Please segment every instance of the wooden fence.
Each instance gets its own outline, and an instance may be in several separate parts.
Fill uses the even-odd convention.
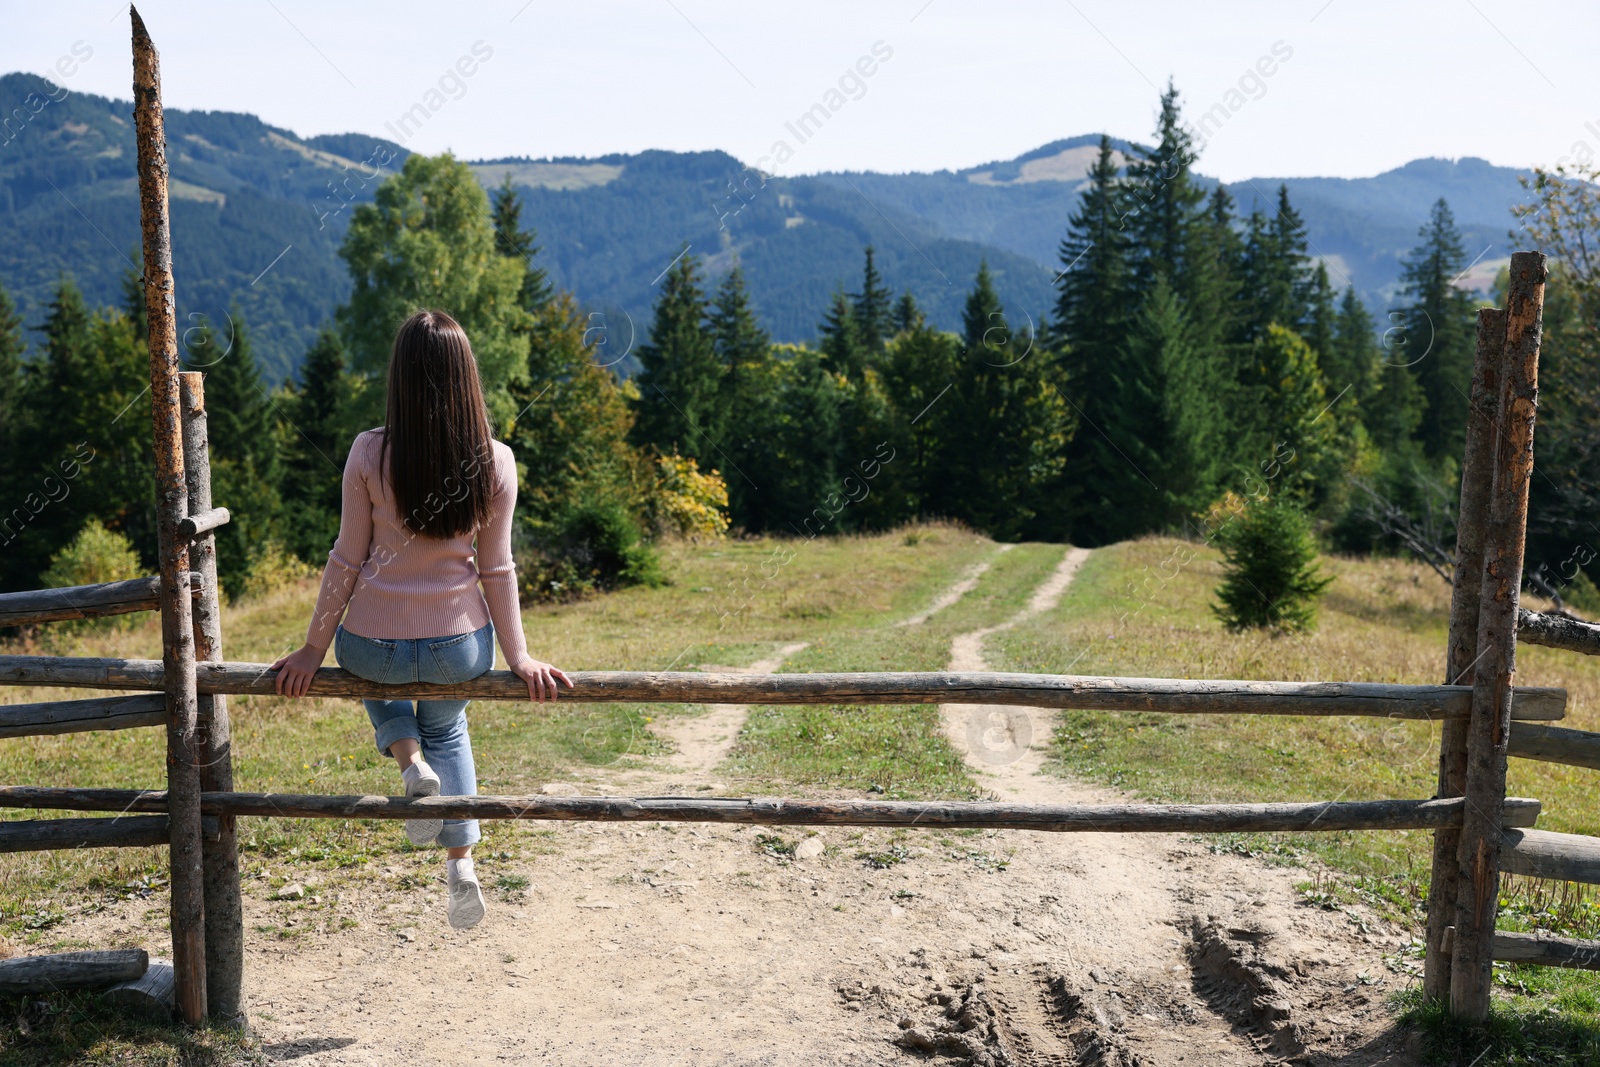
[[[136,691],[125,695],[0,706],[0,738],[165,726],[169,788],[163,791],[0,786],[0,807],[113,812],[114,817],[0,821],[0,851],[167,844],[172,872],[171,922],[176,1008],[187,1022],[243,1017],[243,931],[235,827],[238,817],[631,820],[1012,829],[1052,832],[1190,832],[1432,829],[1435,835],[1425,988],[1468,1019],[1488,1011],[1492,960],[1600,968],[1600,943],[1494,931],[1499,871],[1600,884],[1600,839],[1538,831],[1538,801],[1505,797],[1506,763],[1512,755],[1600,769],[1600,735],[1550,726],[1566,714],[1565,691],[1513,686],[1516,639],[1600,654],[1600,628],[1567,617],[1518,612],[1545,271],[1544,256],[1522,251],[1512,257],[1508,309],[1481,312],[1463,470],[1457,556],[1443,684],[1306,683],[1115,678],[948,672],[749,675],[577,671],[570,700],[766,704],[999,704],[1161,713],[1372,716],[1442,722],[1437,797],[1324,803],[1059,805],[770,799],[501,796],[409,798],[234,792],[226,695],[273,693],[273,676],[264,664],[223,662],[213,531],[229,517],[211,501],[203,381],[177,368],[158,57],[134,11],[134,90],[158,483],[160,575],[131,582],[0,595],[0,626],[18,626],[160,609],[164,652],[162,661],[0,656],[0,685]],[[458,685],[379,686],[335,669],[322,669],[310,689],[316,695],[526,700],[525,684],[506,671]]]

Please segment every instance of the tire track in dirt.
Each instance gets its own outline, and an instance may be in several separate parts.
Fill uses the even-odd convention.
[[[1348,965],[1354,946],[1347,932],[1298,906],[1295,874],[1245,858],[1212,853],[1175,834],[1013,834],[1012,870],[1054,871],[1060,933],[1034,948],[1032,964],[977,977],[992,1012],[994,1063],[1048,1066],[1063,1063],[1201,1067],[1312,1062],[1305,1054],[1322,1020],[1314,1014],[1291,1019],[1280,993],[1271,999],[1269,1028],[1251,1011],[1234,1010],[1236,998],[1253,1007],[1261,1003],[1259,988],[1281,990],[1308,975],[1299,961],[1318,956],[1320,966]],[[998,706],[944,705],[940,712],[948,737],[977,779],[1002,800],[1030,803],[1124,803],[1129,797],[1067,778],[1041,775],[1056,715],[1054,710]],[[1089,553],[1072,547],[1022,610],[1003,623],[957,635],[952,641],[950,670],[989,671],[983,648],[986,639],[1056,607]],[[1344,1065],[1411,1064],[1409,1054],[1383,1039],[1324,1061]],[[1306,996],[1350,1006],[1350,1029],[1371,1031],[1359,992],[1307,982]],[[1216,942],[1232,945],[1237,937],[1247,946],[1272,945],[1226,974],[1218,972]],[[1203,926],[1211,941],[1197,940],[1192,932]],[[1347,1042],[1348,1034],[1317,1035]]]
[[[701,778],[712,775],[733,748],[750,710],[749,705],[713,705],[707,714],[674,720],[658,725],[657,733],[677,746],[672,763],[685,774]],[[998,557],[1016,546],[1004,543],[991,556],[972,565],[954,582],[942,591],[927,608],[892,624],[896,629],[924,624],[934,615],[956,603],[973,590]],[[743,667],[702,665],[701,669],[740,674],[763,674],[776,672],[786,660],[809,647],[809,641],[782,646],[774,655]]]

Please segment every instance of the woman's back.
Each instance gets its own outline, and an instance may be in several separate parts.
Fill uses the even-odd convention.
[[[307,637],[307,643],[325,649],[341,619],[351,633],[379,639],[412,638],[473,631],[492,620],[509,663],[524,651],[510,547],[510,530],[516,495],[516,469],[511,450],[500,441],[491,442],[492,516],[478,531],[438,539],[414,532],[446,504],[444,496],[434,493],[412,508],[412,524],[403,523],[383,460],[384,429],[372,429],[355,437],[343,475],[343,515],[339,537],[330,554],[318,603]],[[445,494],[462,484],[469,471],[442,481]]]

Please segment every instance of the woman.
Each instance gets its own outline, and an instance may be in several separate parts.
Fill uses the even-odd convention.
[[[384,684],[461,683],[493,668],[495,634],[510,670],[527,683],[531,700],[556,699],[558,680],[572,686],[564,672],[527,655],[509,541],[517,486],[514,458],[508,446],[492,439],[474,354],[464,331],[452,317],[440,311],[418,311],[399,328],[389,361],[386,424],[356,436],[344,471],[341,528],[323,574],[321,590],[303,647],[273,664],[278,694],[303,697],[333,642],[338,664],[359,677]],[[476,778],[463,700],[368,700],[364,702],[374,728],[377,748],[398,763],[406,796],[474,795]],[[480,838],[477,820],[408,820],[404,831],[415,845],[443,845],[447,850],[448,917],[452,928],[468,929],[483,919],[484,904],[470,849]]]

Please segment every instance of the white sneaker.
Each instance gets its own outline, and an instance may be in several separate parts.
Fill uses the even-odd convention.
[[[425,761],[418,761],[404,769],[402,776],[406,797],[425,797],[438,795],[440,791],[440,778]],[[413,845],[422,846],[433,844],[442,831],[442,819],[416,819],[405,821],[404,827],[407,838]]]
[[[485,904],[471,859],[447,860],[448,917],[451,927],[460,930],[470,929],[482,921],[485,914]]]

